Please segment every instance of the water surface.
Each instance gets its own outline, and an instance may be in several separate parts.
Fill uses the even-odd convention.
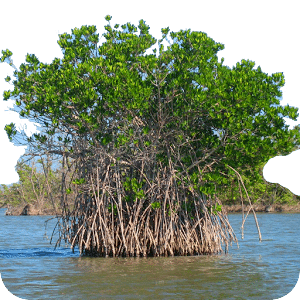
[[[239,248],[234,244],[229,250],[229,254],[209,256],[161,258],[87,258],[79,257],[78,251],[73,252],[67,247],[62,246],[54,251],[54,245],[50,245],[45,236],[45,221],[51,217],[45,216],[4,216],[5,209],[0,209],[0,270],[2,279],[9,291],[22,299],[183,299],[277,299],[289,293],[294,287],[299,277],[300,265],[300,247],[298,238],[299,232],[300,214],[258,214],[263,241],[259,242],[256,226],[252,214],[248,218],[245,225],[245,238],[241,240],[240,229],[242,218],[241,214],[229,214],[229,220],[239,239]],[[48,223],[46,234],[50,237],[56,221],[51,219]]]

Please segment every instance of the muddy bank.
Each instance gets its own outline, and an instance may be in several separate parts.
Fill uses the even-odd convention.
[[[61,212],[57,210],[57,212],[56,212],[54,208],[42,208],[38,206],[30,204],[25,204],[27,205],[18,206],[16,207],[8,206],[6,211],[5,214],[7,215],[16,216],[20,216],[25,215],[23,216],[30,215],[55,215],[60,213]]]
[[[56,211],[52,208],[41,208],[31,204],[27,204],[22,206],[16,207],[7,207],[6,215],[18,216],[25,215],[56,215]],[[300,202],[295,205],[281,204],[283,205],[277,204],[270,205],[254,204],[253,206],[256,212],[267,212],[265,213],[271,212],[296,213],[300,213]],[[238,213],[242,212],[242,205],[223,205],[223,208],[229,213]],[[244,211],[246,212],[250,209],[249,205],[244,205]],[[59,214],[61,213],[58,209],[57,212]]]
[[[277,212],[296,213],[300,213],[300,202],[295,205],[283,204],[264,205],[262,204],[253,204],[253,205],[255,212],[267,212],[265,213],[272,212]],[[223,207],[226,209],[227,213],[237,213],[242,212],[242,205],[224,205]],[[244,207],[244,211],[248,211],[250,207],[249,205],[245,205]]]

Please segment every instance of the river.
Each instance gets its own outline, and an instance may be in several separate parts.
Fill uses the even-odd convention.
[[[229,214],[229,220],[239,239],[239,249],[235,243],[229,249],[229,253],[211,256],[144,258],[97,258],[79,257],[79,252],[72,253],[68,247],[63,245],[54,251],[54,245],[50,245],[46,236],[50,237],[56,220],[49,221],[45,230],[45,222],[50,216],[4,216],[5,209],[0,209],[0,269],[2,280],[10,292],[23,299],[180,299],[277,299],[286,295],[293,289],[299,277],[300,265],[300,243],[299,239],[300,223],[300,214],[268,213],[257,214],[263,241],[259,242],[253,215],[249,215],[245,223],[244,240],[241,239],[240,229],[242,220],[242,214]]]

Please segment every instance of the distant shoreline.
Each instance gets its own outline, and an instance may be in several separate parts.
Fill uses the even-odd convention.
[[[292,205],[288,204],[277,204],[269,205],[257,204],[253,204],[253,209],[254,207],[255,212],[261,212],[272,213],[276,212],[281,213],[279,212],[286,213],[300,213],[300,202]],[[238,213],[242,212],[242,206],[243,205],[240,204],[236,205],[224,205],[222,206],[226,209],[227,213]],[[244,205],[244,212],[248,211],[250,207],[249,205]]]
[[[28,215],[32,216],[41,215],[47,215],[52,216],[56,215],[55,209],[51,208],[42,209],[30,204],[20,206],[8,208],[3,206],[0,208],[7,208],[6,213],[6,215],[15,216],[19,216]],[[255,212],[276,213],[300,213],[300,202],[294,205],[286,204],[277,204],[269,205],[257,204],[253,204],[253,209],[254,207]],[[223,205],[223,209],[228,213],[242,213],[242,204],[236,204],[234,205]],[[249,205],[244,205],[244,213],[248,211],[250,207]],[[59,214],[61,213],[58,209],[57,213]]]

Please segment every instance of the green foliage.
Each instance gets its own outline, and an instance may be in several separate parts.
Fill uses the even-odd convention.
[[[44,133],[33,135],[30,141],[40,149],[52,140],[72,154],[72,145],[76,139],[88,141],[92,151],[100,146],[106,149],[118,149],[124,154],[153,150],[153,160],[165,168],[172,162],[177,168],[180,183],[206,195],[221,194],[230,190],[229,185],[235,175],[225,166],[230,165],[243,175],[253,195],[270,192],[272,188],[261,181],[260,166],[279,153],[284,155],[290,153],[300,142],[299,128],[289,129],[284,121],[284,117],[296,120],[299,111],[293,107],[280,105],[281,89],[284,85],[283,73],[266,74],[251,61],[243,59],[231,68],[218,61],[218,51],[223,50],[225,45],[216,42],[205,33],[186,30],[171,33],[169,27],[161,29],[162,37],[159,41],[159,55],[144,53],[158,41],[149,34],[149,26],[141,19],[138,26],[128,23],[112,28],[109,24],[105,26],[105,42],[97,48],[99,37],[94,26],[84,26],[72,29],[72,35],[65,33],[60,35],[58,43],[63,53],[63,59],[56,58],[49,64],[41,63],[34,54],[26,54],[26,60],[14,74],[16,78],[13,91],[4,91],[4,100],[16,97],[16,109],[22,117],[45,121]],[[126,200],[144,198],[143,183],[134,178],[126,179],[124,187],[128,194]],[[5,127],[8,136],[12,141],[18,134],[13,122]],[[7,49],[2,51],[1,63],[10,59],[13,53]],[[165,50],[161,43],[169,35],[174,42]],[[72,139],[63,138],[60,132],[72,132]],[[83,178],[72,181],[78,186]],[[112,18],[108,15],[104,19],[109,22]],[[134,125],[137,117],[141,125]],[[236,190],[231,194],[237,197]]]
[[[209,212],[214,214],[217,215],[219,211],[220,213],[222,210],[222,205],[216,204],[215,205],[209,206],[207,207]]]
[[[144,182],[145,183],[144,179],[143,181],[139,183],[136,178],[129,179],[131,178],[127,177],[126,176],[126,180],[123,184],[125,191],[129,192],[129,194],[125,199],[129,202],[132,198],[134,202],[137,199],[141,199],[145,197],[145,195],[143,189],[142,190]]]
[[[154,209],[156,209],[161,208],[161,204],[159,202],[155,201],[156,202],[151,203],[151,207]]]
[[[73,184],[80,185],[85,183],[85,179],[83,178],[79,179],[76,179],[72,181]]]
[[[110,203],[108,206],[108,210],[109,212],[113,212],[115,216],[117,215],[118,211],[117,212],[117,207],[114,203],[113,207]]]
[[[268,182],[264,179],[263,175],[263,171],[264,163],[256,167],[254,165],[251,171],[245,171],[241,170],[243,180],[247,188],[248,193],[251,199],[252,203],[267,205],[274,204],[294,204],[298,202],[299,198],[286,188],[285,188],[278,184]],[[220,186],[219,196],[222,200],[223,204],[240,204],[241,198],[238,183],[236,178],[234,175],[227,183]],[[244,202],[248,204],[248,201],[245,192],[241,186],[242,195]]]

